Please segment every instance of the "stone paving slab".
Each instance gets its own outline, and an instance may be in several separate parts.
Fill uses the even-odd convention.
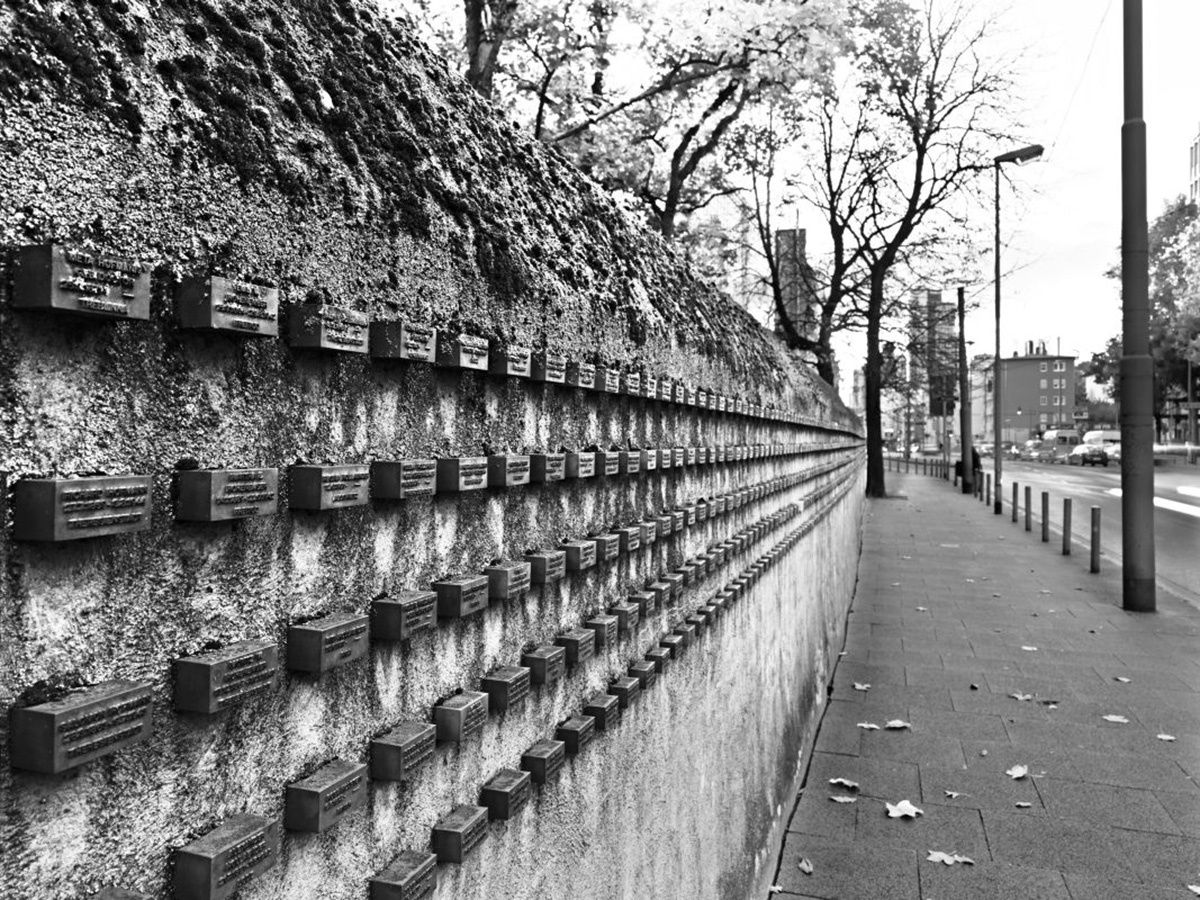
[[[1086,552],[1069,558],[979,502],[932,477],[889,473],[889,485],[906,498],[869,503],[858,586],[843,648],[805,782],[780,853],[776,896],[855,900],[859,898],[1115,900],[1196,896],[1186,886],[1200,881],[1200,610],[1160,593],[1158,613],[1137,615],[1120,610],[1120,571],[1088,574]],[[888,818],[885,805],[908,799],[925,812],[914,820]],[[925,859],[931,850],[965,853],[975,865],[946,865]],[[884,723],[894,717],[911,723],[906,730],[862,730],[858,722]],[[859,782],[856,793],[827,783],[835,776]],[[857,803],[832,803],[833,793],[854,793]],[[1029,768],[1018,780],[1006,773],[1018,764]],[[797,868],[801,858],[812,862],[812,875]]]

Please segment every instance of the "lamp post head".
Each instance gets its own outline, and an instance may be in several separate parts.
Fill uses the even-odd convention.
[[[1034,144],[1007,152],[999,155],[994,158],[995,164],[998,166],[1004,163],[1013,162],[1022,163],[1040,157],[1044,151],[1044,147],[1039,144]]]

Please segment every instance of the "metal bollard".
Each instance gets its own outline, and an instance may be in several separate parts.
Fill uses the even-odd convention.
[[[986,506],[992,506],[992,473],[988,473],[986,476]]]
[[[1072,500],[1069,498],[1064,498],[1063,505],[1063,528],[1062,555],[1069,556],[1071,552],[1072,505]]]
[[[1024,490],[1025,513],[1024,520],[1025,529],[1027,532],[1031,531],[1032,517],[1031,509],[1032,501],[1032,487],[1027,485]]]
[[[1018,511],[1019,507],[1018,500],[1018,483],[1014,481],[1012,488],[1012,522],[1017,524],[1018,518]]]
[[[1094,574],[1100,572],[1100,536],[1101,508],[1098,506],[1091,506],[1091,547],[1090,572]]]
[[[1042,542],[1049,542],[1049,516],[1050,496],[1048,491],[1041,492]]]

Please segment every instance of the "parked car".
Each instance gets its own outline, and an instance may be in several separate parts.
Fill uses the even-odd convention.
[[[1080,465],[1102,465],[1107,467],[1109,459],[1107,449],[1102,444],[1081,444],[1072,450],[1072,456],[1078,456]]]
[[[1042,448],[1042,443],[1040,440],[1032,439],[1025,442],[1019,451],[1019,459],[1032,461],[1040,458],[1039,453]]]
[[[1104,444],[1104,449],[1109,460],[1119,464],[1121,460],[1121,446],[1119,442]]]

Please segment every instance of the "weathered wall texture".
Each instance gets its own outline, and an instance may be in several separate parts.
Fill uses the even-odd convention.
[[[72,688],[121,677],[153,684],[155,729],[151,740],[61,777],[14,772],[0,749],[0,895],[16,898],[76,897],[116,884],[167,897],[172,851],[238,812],[280,816],[284,787],[333,757],[364,760],[368,740],[401,720],[428,720],[431,705],[613,602],[727,534],[836,483],[841,486],[551,690],[534,689],[521,710],[490,718],[480,739],[443,746],[411,782],[371,785],[368,805],[325,835],[284,835],[279,866],[243,888],[243,898],[364,897],[366,880],[402,850],[428,846],[430,826],[533,744],[786,532],[807,522],[811,529],[658,684],[508,823],[497,823],[465,865],[439,865],[437,897],[735,897],[763,884],[772,861],[761,852],[779,826],[853,585],[861,509],[856,424],[829,392],[740,310],[691,276],[671,253],[551,152],[504,126],[399,26],[357,3],[7,2],[0,10],[0,241],[6,248],[53,239],[136,256],[156,266],[151,321],[112,323],[0,308],[0,468],[19,478],[105,473],[153,475],[153,529],[144,533],[53,545],[13,541],[6,511],[0,596],[0,704],[33,705]],[[372,598],[633,521],[678,504],[842,460],[846,465],[512,604],[425,633],[406,646],[374,643],[367,659],[317,678],[285,675],[277,692],[212,718],[179,715],[171,707],[171,660],[246,638],[284,639],[288,624],[332,610],[365,610]],[[273,466],[329,462],[619,445],[646,447],[768,444],[844,440],[841,450],[312,513],[293,511],[221,526],[174,522],[171,473],[180,463],[212,467]],[[178,278],[211,273],[266,279],[281,286],[283,315],[314,296],[387,320],[399,318],[646,371],[803,414],[806,424],[789,424],[553,385],[289,348],[286,340],[190,334],[176,327],[170,298]]]

